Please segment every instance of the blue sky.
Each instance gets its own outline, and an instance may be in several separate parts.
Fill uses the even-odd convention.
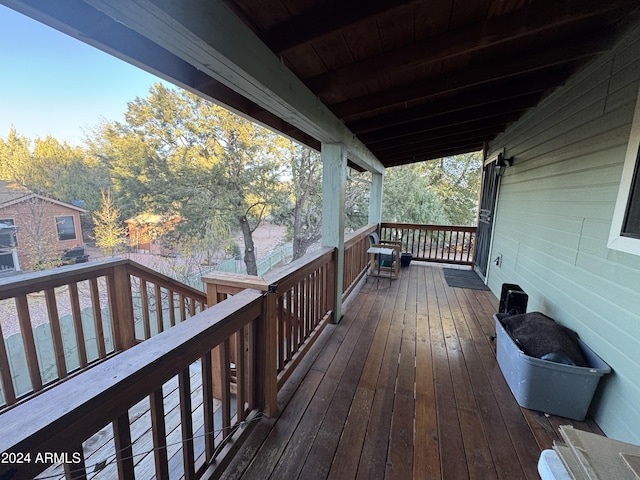
[[[129,101],[139,97],[146,97],[153,83],[160,80],[154,76],[12,10],[0,4],[0,138],[5,138],[13,124],[20,135],[33,139],[49,135],[74,145],[80,145],[84,137],[84,132],[98,125],[102,119],[122,121]]]

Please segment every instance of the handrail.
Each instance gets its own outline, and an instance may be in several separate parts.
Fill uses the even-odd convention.
[[[232,274],[221,272],[212,272],[203,276],[202,280],[207,286],[209,304],[213,305],[245,289],[256,289],[274,294],[267,297],[270,312],[274,315],[277,330],[273,332],[275,345],[274,350],[278,383],[280,388],[313,344],[326,325],[333,320],[333,290],[331,286],[334,280],[335,256],[335,249],[324,247],[283,267],[274,270],[263,277]],[[233,362],[233,352],[229,362]],[[214,392],[219,389],[214,384]]]
[[[353,292],[359,281],[366,273],[368,262],[368,258],[367,251],[370,246],[369,235],[378,229],[378,224],[370,224],[352,233],[348,234],[345,238],[345,247],[343,285],[343,303],[347,298]]]
[[[172,329],[170,334],[159,335],[97,365],[90,371],[83,372],[1,415],[3,430],[13,434],[0,436],[0,451],[9,457],[17,455],[24,459],[28,455],[29,462],[0,465],[0,478],[31,478],[52,464],[54,454],[67,460],[67,469],[78,470],[71,478],[85,478],[85,465],[105,458],[86,459],[82,444],[106,425],[113,425],[113,446],[109,453],[117,465],[105,465],[113,470],[109,477],[133,478],[132,432],[128,410],[147,397],[151,406],[150,426],[153,432],[153,444],[148,447],[153,453],[153,468],[158,478],[167,477],[173,454],[167,439],[163,401],[163,386],[174,377],[178,377],[181,420],[181,446],[174,449],[182,452],[182,465],[198,478],[209,468],[223,469],[226,464],[223,455],[228,440],[246,434],[251,420],[264,405],[265,374],[264,355],[269,349],[264,342],[264,297],[257,291],[245,291],[231,299],[197,314],[197,321],[184,322]],[[221,357],[227,358],[232,337],[238,350],[247,354],[237,359],[236,372],[237,378],[235,395],[231,394],[229,369],[213,372],[210,353],[217,346]],[[190,365],[199,364],[203,389],[203,406],[192,413],[192,393],[189,384],[191,376]],[[224,379],[220,424],[216,424],[211,384],[215,372]],[[194,420],[201,420],[200,435],[204,437],[202,451],[194,447],[194,430],[198,425]]]
[[[402,252],[410,253],[415,260],[465,265],[473,265],[473,257],[477,227],[469,226],[427,225],[408,223],[395,223],[387,222],[380,224],[380,236],[381,240],[401,241]]]
[[[0,381],[5,406],[10,406],[81,369],[90,367],[114,353],[125,350],[156,333],[187,319],[206,307],[206,294],[127,259],[110,259],[101,261],[66,266],[53,270],[27,273],[0,279],[0,300],[15,299],[14,315],[19,326],[19,342],[10,344],[22,346],[19,351],[12,352],[5,343],[1,326],[0,331]],[[25,372],[21,375],[14,363],[8,360],[14,356],[26,359]],[[65,302],[71,311],[68,316],[61,315],[59,306]],[[33,327],[34,320],[46,327]],[[43,355],[43,351],[50,351],[50,355]],[[65,286],[65,293],[59,290]]]

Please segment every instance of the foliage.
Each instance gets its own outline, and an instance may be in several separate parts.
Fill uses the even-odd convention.
[[[97,245],[105,254],[113,256],[122,251],[124,246],[127,230],[122,224],[120,218],[120,211],[114,204],[110,190],[101,192],[102,202],[102,208],[93,214],[94,230],[94,237]]]
[[[287,159],[286,163],[289,169],[290,179],[286,181],[279,201],[275,204],[271,215],[274,223],[287,226],[287,236],[293,241],[293,260],[300,258],[305,254],[309,247],[321,238],[322,204],[322,163],[319,153],[299,144],[289,142],[281,150],[281,154]]]
[[[479,153],[475,153],[389,168],[385,176],[383,202],[383,221],[433,224],[472,225],[476,218],[476,210],[480,179],[481,157]]]
[[[223,239],[228,237],[231,230],[238,228],[242,231],[245,245],[245,261],[249,273],[255,274],[256,268],[252,233],[269,210],[273,199],[279,194],[278,177],[282,166],[277,154],[281,141],[271,132],[199,97],[182,90],[174,90],[156,83],[145,100],[138,98],[129,104],[125,124],[106,124],[101,128],[102,137],[93,143],[95,153],[109,164],[116,194],[130,214],[146,211],[180,218],[176,232],[191,238]]]

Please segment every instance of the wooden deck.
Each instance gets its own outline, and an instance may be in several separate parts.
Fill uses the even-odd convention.
[[[456,479],[471,478],[538,479],[537,462],[541,448],[550,448],[558,424],[571,424],[579,428],[600,432],[594,422],[576,422],[521,409],[513,397],[497,365],[491,336],[495,331],[492,316],[497,309],[497,300],[491,292],[447,287],[441,267],[413,262],[391,285],[369,281],[345,309],[344,317],[338,325],[328,327],[305,362],[290,379],[279,396],[278,418],[261,419],[227,472],[228,478],[257,479],[371,479],[394,478]]]

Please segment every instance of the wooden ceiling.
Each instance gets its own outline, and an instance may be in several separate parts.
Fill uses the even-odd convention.
[[[224,0],[227,4],[281,60],[387,167],[478,150],[566,80],[576,69],[604,51],[637,13],[640,2],[625,0],[332,0]]]

